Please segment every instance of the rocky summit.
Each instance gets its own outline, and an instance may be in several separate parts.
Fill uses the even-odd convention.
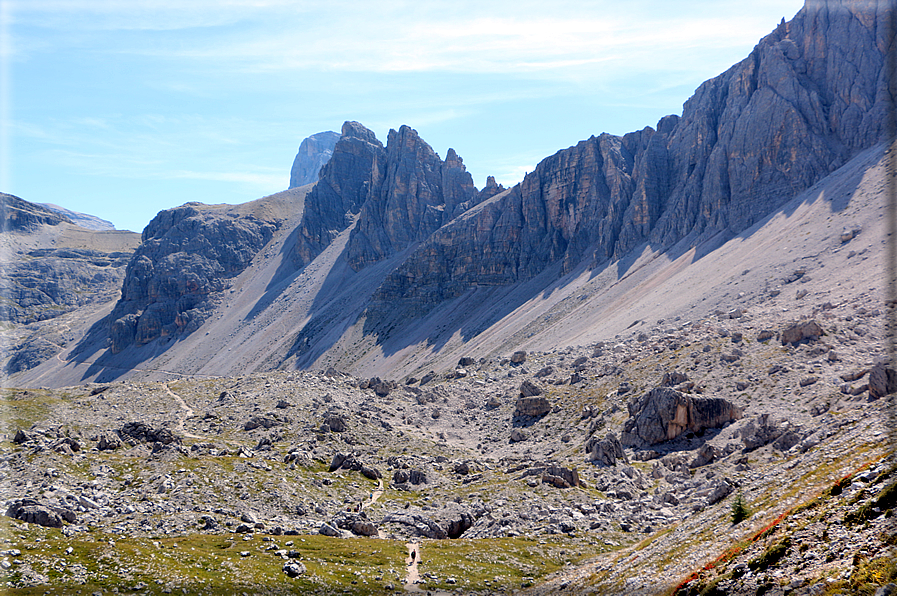
[[[408,590],[444,594],[889,594],[897,589],[893,418],[897,368],[887,346],[896,303],[883,282],[889,252],[887,115],[892,94],[884,54],[894,44],[882,1],[810,0],[792,20],[779,23],[745,59],[699,87],[678,114],[625,136],[599,134],[546,158],[518,184],[506,189],[492,178],[479,190],[453,148],[442,156],[408,125],[390,131],[384,141],[355,120],[302,141],[287,190],[240,205],[188,204],[160,212],[140,234],[95,228],[96,219],[2,195],[3,410],[0,447],[3,494],[0,581],[9,593],[248,593],[380,594]]]
[[[333,131],[327,131],[312,135],[303,140],[300,146],[291,168],[289,188],[294,188],[317,182],[320,171],[332,156],[334,147],[341,135]]]

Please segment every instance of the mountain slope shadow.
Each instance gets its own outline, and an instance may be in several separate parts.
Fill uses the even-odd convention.
[[[844,211],[848,206],[866,172],[882,160],[883,146],[878,146],[863,153],[822,181],[766,215],[749,228],[737,232],[726,230],[707,230],[703,235],[693,235],[662,251],[648,245],[641,245],[616,262],[597,265],[584,261],[572,271],[563,276],[561,261],[554,263],[532,278],[506,286],[472,287],[458,297],[433,304],[425,304],[411,300],[379,301],[376,294],[362,306],[358,305],[350,318],[332,310],[324,317],[320,311],[297,338],[290,353],[298,367],[307,368],[329,350],[335,347],[346,330],[360,322],[362,335],[371,339],[387,360],[414,346],[423,346],[432,354],[437,354],[454,338],[466,343],[476,340],[484,332],[506,320],[520,308],[537,299],[549,301],[555,292],[562,292],[581,275],[586,274],[593,280],[602,274],[611,277],[608,287],[637,274],[647,278],[653,275],[651,262],[680,263],[674,267],[668,267],[658,275],[664,280],[683,269],[697,264],[731,241],[746,241],[779,218],[790,219],[804,207],[820,200],[828,201],[830,212]],[[525,327],[537,318],[550,324],[551,312],[544,316],[538,314],[521,318]],[[397,257],[378,270],[377,276],[386,274],[401,261]],[[525,329],[513,330],[515,340],[524,341],[529,332]]]

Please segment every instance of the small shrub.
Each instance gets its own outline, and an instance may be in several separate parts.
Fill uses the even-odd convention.
[[[876,498],[860,507],[845,514],[844,519],[845,525],[858,525],[878,516],[882,510],[887,510],[895,504],[897,504],[897,482],[893,482],[882,490]]]
[[[733,524],[737,524],[751,516],[751,512],[746,505],[743,498],[743,496],[740,492],[736,497],[732,505],[731,515]]]
[[[748,567],[753,571],[763,571],[776,564],[785,556],[791,545],[790,539],[786,538],[770,547],[761,555],[748,563]]]
[[[830,496],[837,496],[842,493],[844,488],[848,487],[852,481],[852,475],[841,479],[832,486],[829,491]]]

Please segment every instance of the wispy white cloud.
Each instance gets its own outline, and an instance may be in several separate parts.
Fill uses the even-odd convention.
[[[20,22],[65,30],[171,30],[201,28],[210,30],[183,38],[170,45],[137,39],[107,50],[196,62],[207,66],[255,72],[318,70],[392,73],[457,72],[581,79],[585,70],[597,75],[608,71],[658,69],[665,67],[688,68],[687,56],[702,49],[740,47],[772,29],[766,14],[746,4],[720,0],[702,16],[676,10],[676,4],[658,0],[628,2],[625,9],[610,1],[545,4],[499,0],[480,2],[457,0],[449,10],[446,5],[388,0],[365,2],[347,0],[294,2],[289,0],[192,0],[186,3],[170,0],[15,0],[13,10]],[[713,60],[713,54],[704,54],[703,60]]]
[[[314,3],[286,0],[191,0],[187,2],[175,0],[4,0],[9,4],[16,23],[26,25],[71,30],[75,28],[92,31],[131,30],[159,31],[223,26],[237,23],[254,14],[265,12],[288,10],[292,13],[304,11],[304,6]]]
[[[166,173],[165,177],[176,179],[186,179],[241,183],[256,186],[264,189],[279,188],[285,185],[288,180],[284,172],[277,171],[273,172],[266,168],[269,173],[256,171],[223,172],[178,170]]]
[[[348,26],[303,28],[300,36],[294,28],[229,33],[221,38],[204,39],[174,48],[130,48],[135,52],[163,57],[210,62],[227,62],[228,67],[252,71],[298,71],[309,69],[383,73],[448,72],[479,74],[517,74],[556,77],[586,69],[595,71],[624,69],[628,71],[666,66],[687,67],[680,62],[684,56],[701,49],[739,47],[757,38],[757,31],[765,31],[769,22],[763,24],[708,17],[698,21],[673,19],[642,21],[636,26],[626,22],[594,17],[547,18],[535,14],[531,19],[490,17],[444,21],[422,20],[397,24],[375,20],[366,27],[358,23]]]

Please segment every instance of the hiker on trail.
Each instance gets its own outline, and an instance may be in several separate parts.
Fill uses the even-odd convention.
[[[411,557],[412,561],[414,561],[416,556],[416,550],[412,550]]]

